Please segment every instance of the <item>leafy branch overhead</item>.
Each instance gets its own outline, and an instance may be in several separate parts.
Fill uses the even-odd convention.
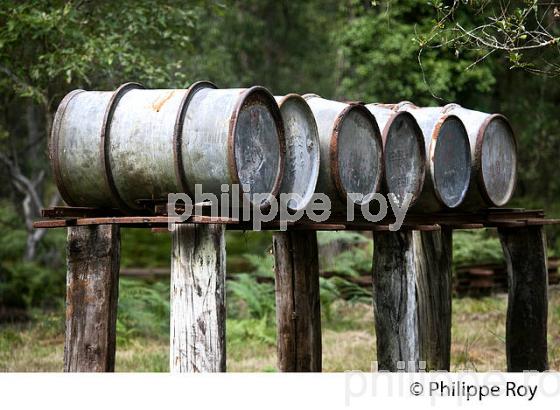
[[[501,54],[508,59],[510,68],[520,68],[532,73],[555,77],[560,75],[560,2],[547,0],[503,1],[477,0],[448,2],[439,0],[432,2],[437,11],[438,18],[429,34],[418,36],[417,40],[422,50],[433,48],[449,47],[454,49],[457,55],[467,50],[476,51],[478,55],[469,68],[481,62],[493,54]]]

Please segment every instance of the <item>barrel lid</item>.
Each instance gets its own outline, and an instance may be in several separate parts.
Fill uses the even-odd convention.
[[[365,204],[374,198],[370,198],[366,201],[358,201],[351,198],[349,194],[358,193],[364,196],[375,193],[379,191],[382,179],[383,162],[381,134],[376,119],[365,106],[360,104],[349,104],[339,114],[334,124],[330,147],[330,159],[333,183],[341,199],[345,202],[349,199],[357,205]],[[370,130],[365,130],[363,125],[370,126]],[[362,123],[358,123],[361,117]]]
[[[517,142],[511,125],[507,118],[500,114],[492,114],[487,117],[479,129],[476,141],[475,154],[479,188],[484,200],[493,206],[503,206],[511,199],[517,182]]]
[[[463,202],[469,186],[471,171],[471,158],[470,145],[467,132],[463,123],[456,115],[442,115],[435,125],[431,139],[437,143],[430,145],[430,166],[432,169],[432,175],[436,196],[440,202],[449,208],[455,208]]]
[[[404,110],[391,115],[387,121],[382,132],[382,136],[384,144],[384,167],[385,185],[388,193],[394,193],[401,202],[407,193],[414,194],[410,206],[417,201],[423,189],[426,165],[426,154],[424,138],[418,123],[412,114]]]
[[[194,198],[194,193],[189,192],[186,176],[184,172],[182,153],[183,135],[183,126],[185,117],[189,104],[196,93],[203,89],[217,89],[218,87],[212,82],[202,80],[204,81],[197,81],[189,86],[180,103],[178,109],[177,117],[175,123],[173,135],[173,150],[175,175],[178,185],[184,192]]]
[[[285,141],[284,128],[280,110],[272,94],[265,88],[261,86],[254,86],[243,91],[240,95],[231,116],[228,134],[228,159],[230,173],[233,177],[233,183],[240,184],[249,184],[251,188],[250,193],[268,194],[267,199],[261,201],[258,205],[263,209],[268,208],[273,197],[278,194],[284,170],[285,160]],[[265,161],[265,155],[270,154],[273,147],[277,147],[279,156],[277,162],[273,157]],[[257,121],[259,127],[255,126]]]
[[[309,203],[315,191],[319,173],[320,159],[320,150],[317,123],[310,107],[302,96],[293,93],[275,98],[280,108],[284,123],[286,146],[286,152],[285,169],[280,188],[280,194],[297,194],[300,198],[288,200],[287,207],[295,212],[305,208]],[[295,129],[294,133],[289,133]]]

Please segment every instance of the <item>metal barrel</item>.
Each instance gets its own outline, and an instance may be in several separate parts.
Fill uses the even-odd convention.
[[[75,90],[66,95],[58,107],[53,123],[49,148],[55,182],[65,202],[72,206],[110,207],[127,208],[125,203],[118,194],[110,170],[110,139],[109,134],[110,120],[121,97],[130,90],[142,88],[140,84],[128,83],[120,87],[115,91],[93,91]]]
[[[287,202],[288,208],[295,211],[304,209],[309,203],[315,191],[319,174],[320,160],[320,153],[318,129],[313,113],[303,97],[296,94],[290,94],[275,97],[280,109],[284,125],[286,147],[285,166],[284,173],[280,189],[280,194],[298,194]]]
[[[381,137],[378,125],[373,116],[362,104],[348,104],[325,99],[313,94],[303,95],[312,111],[318,126],[320,146],[320,166],[318,182],[316,191],[328,195],[331,200],[332,207],[335,211],[346,210],[348,200],[355,205],[364,205],[372,199],[367,195],[379,192],[382,179],[383,162]],[[362,199],[348,194],[358,194],[363,195]]]
[[[511,198],[515,189],[517,177],[517,142],[512,128],[507,118],[500,114],[492,114],[466,109],[457,104],[449,104],[442,108],[442,112],[455,115],[461,119],[465,126],[468,134],[471,148],[472,165],[471,184],[464,204],[465,208],[473,209],[490,206],[504,206]]]
[[[284,128],[279,108],[273,96],[264,87],[256,86],[246,89],[217,89],[206,84],[197,87],[190,99],[184,118],[182,129],[183,139],[181,147],[183,168],[188,193],[194,193],[195,184],[200,184],[203,192],[220,196],[222,184],[236,184],[248,186],[248,194],[269,194],[273,196],[278,195],[284,169],[285,155]],[[252,204],[264,207],[268,206],[267,200],[261,199]]]
[[[426,156],[426,175],[423,192],[412,209],[422,212],[432,212],[447,208],[456,208],[463,203],[469,186],[470,180],[471,159],[469,139],[465,127],[460,119],[454,115],[442,113],[440,107],[429,107],[419,108],[409,102],[398,103],[392,108],[398,111],[406,111],[413,115],[423,133]]]
[[[183,192],[193,195],[195,184],[202,184],[202,192],[215,194],[220,199],[221,184],[250,184],[253,192],[277,194],[283,169],[284,151],[283,128],[280,112],[272,95],[260,86],[245,90],[219,90],[211,83],[199,82],[184,90],[146,90],[136,83],[125,84],[114,92],[76,90],[65,96],[57,111],[50,140],[50,154],[57,185],[65,201],[72,206],[114,207],[127,211],[141,209],[140,200],[165,200],[168,193]],[[215,110],[207,110],[212,104]]]
[[[412,195],[411,205],[415,203],[421,195],[424,183],[426,164],[426,151],[422,131],[413,115],[405,111],[397,112],[379,104],[367,104],[366,108],[373,114],[380,128],[383,142],[384,164],[384,185],[387,193],[393,193],[401,203],[408,192]]]

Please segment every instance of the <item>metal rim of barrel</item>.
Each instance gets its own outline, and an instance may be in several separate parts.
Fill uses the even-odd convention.
[[[437,119],[430,123],[430,135],[426,135],[426,130],[422,130],[422,134],[428,147],[426,154],[427,156],[427,163],[426,172],[429,177],[429,184],[424,184],[424,189],[415,205],[418,207],[421,205],[429,208],[433,206],[429,211],[438,211],[446,209],[457,209],[465,200],[468,193],[471,180],[471,152],[468,134],[464,125],[460,118],[453,114],[439,113]],[[465,162],[464,167],[468,171],[461,182],[460,193],[457,200],[452,203],[444,198],[440,191],[439,184],[436,177],[436,166],[439,170],[439,164],[437,164],[436,151],[438,151],[438,143],[440,139],[440,133],[442,129],[448,121],[453,121],[459,126],[461,138],[465,149]],[[409,111],[414,117],[414,113],[422,113],[422,110],[429,108],[437,109],[437,107],[420,107],[409,101],[402,101],[394,104],[384,104],[382,105],[392,109],[397,112]],[[432,199],[427,197],[434,195]],[[436,204],[430,204],[435,200]]]
[[[306,208],[316,190],[320,167],[320,152],[318,130],[316,121],[312,111],[305,99],[301,95],[294,93],[290,93],[283,96],[275,97],[281,113],[286,105],[292,102],[296,104],[303,110],[306,117],[311,128],[310,132],[314,135],[313,155],[315,158],[309,174],[309,180],[304,195],[301,195],[302,200],[299,206],[291,206],[289,201],[286,207],[293,211],[299,211]],[[288,168],[288,161],[290,160],[287,149],[288,141],[287,128],[284,120],[284,126],[286,146],[286,151],[285,170]],[[283,180],[281,184],[280,193],[286,193],[283,186],[286,181],[286,173],[284,172]],[[286,192],[289,193],[297,193],[295,192]]]
[[[447,113],[455,113],[456,115],[472,113],[480,114],[486,117],[477,127],[474,137],[474,149],[472,150],[473,182],[477,189],[477,194],[481,197],[477,202],[483,201],[481,206],[500,207],[508,203],[514,194],[517,182],[517,159],[518,145],[515,133],[508,118],[499,113],[489,113],[478,111],[463,107],[457,103],[449,103],[442,107],[442,112]],[[508,188],[503,195],[496,196],[496,192],[491,192],[492,181],[485,179],[483,146],[488,139],[495,136],[495,134],[487,134],[491,124],[495,123],[497,120],[502,126],[509,142],[513,148],[511,152],[513,165],[509,167],[509,174],[507,177]],[[475,193],[469,193],[468,197],[476,197]],[[470,138],[470,129],[467,129]]]
[[[237,101],[234,109],[229,121],[229,126],[227,143],[228,147],[228,166],[233,177],[232,184],[241,184],[236,156],[238,119],[241,112],[244,108],[258,101],[263,102],[270,112],[274,120],[277,132],[280,152],[279,164],[273,186],[270,192],[270,197],[276,197],[279,192],[285,165],[285,137],[283,121],[280,110],[273,95],[265,88],[261,86],[252,86],[242,92],[240,97]],[[258,205],[262,211],[270,207],[270,201],[265,201]],[[242,199],[243,194],[242,191],[240,194]]]
[[[383,188],[385,192],[390,193],[395,190],[390,187],[389,180],[389,174],[387,168],[389,162],[387,158],[388,151],[387,147],[388,143],[391,138],[392,132],[397,121],[401,119],[408,122],[413,130],[413,135],[416,141],[419,152],[420,162],[418,177],[416,180],[415,187],[410,192],[413,196],[409,206],[414,205],[418,200],[423,190],[426,173],[426,154],[424,138],[422,132],[416,120],[413,115],[406,111],[393,111],[393,104],[384,104],[372,103],[374,105],[392,112],[381,132],[383,147],[384,167],[383,176]],[[371,104],[365,104],[366,107]]]
[[[368,192],[363,195],[363,197],[380,192],[383,176],[384,165],[383,144],[380,130],[376,120],[369,110],[361,102],[346,103],[325,99],[318,94],[308,93],[301,96],[307,101],[317,98],[327,101],[331,101],[338,104],[343,104],[346,106],[336,115],[331,128],[329,138],[329,152],[330,178],[339,200],[345,203],[349,200],[356,206],[364,206],[373,200],[373,196],[367,201],[363,201],[358,202],[350,197],[348,192],[342,180],[339,165],[339,134],[346,118],[353,112],[359,112],[373,128],[373,140],[376,147],[376,158],[377,166],[374,171],[375,179]]]
[[[475,167],[477,167],[477,172],[478,184],[482,197],[489,205],[498,207],[503,206],[509,202],[515,191],[518,176],[517,163],[517,155],[518,145],[514,130],[509,121],[504,115],[495,112],[488,117],[480,128],[477,136],[475,154]],[[494,198],[492,194],[488,191],[488,186],[483,170],[482,147],[486,136],[486,132],[490,124],[497,120],[501,121],[506,128],[514,148],[514,165],[511,167],[512,175],[509,179],[509,186],[506,195],[500,199]]]

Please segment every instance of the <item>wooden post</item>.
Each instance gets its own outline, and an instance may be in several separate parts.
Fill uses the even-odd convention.
[[[321,324],[319,286],[319,276],[317,238],[315,231],[288,231],[275,233],[273,237],[273,245],[275,260],[275,271],[277,334],[278,367],[282,372],[322,372]]]
[[[546,251],[546,236],[542,226],[530,226],[518,228],[499,228],[499,233],[507,265],[509,291],[506,330],[506,344],[507,368],[509,372],[532,371],[544,371],[548,369],[547,345],[548,275]]]
[[[172,237],[171,276],[171,303],[170,368],[172,372],[226,372],[226,353],[225,332],[226,320],[225,297],[225,248],[224,225],[176,224]]]
[[[426,363],[426,370],[450,370],[451,335],[452,313],[452,230],[443,226],[441,231],[429,232],[413,231],[417,274],[416,290],[418,300],[420,359]]]
[[[120,249],[120,231],[118,225],[94,225],[68,227],[67,258],[68,267],[67,274],[66,320],[64,356],[64,372],[114,372],[115,361],[116,327]]]
[[[393,232],[374,232],[375,247],[373,272],[374,292],[374,308],[376,328],[378,369],[392,371],[445,370],[449,370],[450,364],[451,329],[451,249],[452,231],[444,228],[440,231],[430,232],[405,231]]]

